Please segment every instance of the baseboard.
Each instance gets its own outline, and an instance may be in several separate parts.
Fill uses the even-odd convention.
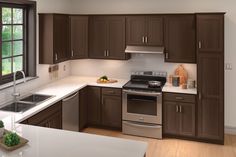
[[[225,134],[236,135],[236,127],[229,126],[225,126]]]

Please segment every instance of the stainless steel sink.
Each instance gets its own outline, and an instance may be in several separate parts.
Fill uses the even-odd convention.
[[[47,100],[51,98],[53,96],[49,95],[45,95],[37,94],[33,94],[31,95],[26,97],[19,100],[19,102],[21,102],[26,103],[24,102],[28,103],[32,103],[35,104],[36,103],[37,104]]]
[[[33,94],[31,95],[30,95],[19,100],[20,101],[10,103],[10,104],[3,106],[5,107],[0,108],[0,110],[4,111],[17,112],[24,112],[28,110],[33,107],[34,107],[47,100],[53,97],[54,96],[49,95]]]

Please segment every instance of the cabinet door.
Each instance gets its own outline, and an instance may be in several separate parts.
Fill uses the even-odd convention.
[[[92,125],[100,125],[101,123],[101,99],[100,94],[101,96],[101,89],[98,87],[88,87],[87,91],[88,93],[88,123]]]
[[[195,123],[196,125],[195,120],[195,104],[187,103],[179,103],[180,111],[179,110],[180,114],[180,133],[178,134],[185,136],[195,137]]]
[[[61,112],[57,112],[52,115],[47,119],[48,123],[48,126],[46,127],[58,129],[62,129],[62,113]]]
[[[71,16],[70,19],[70,42],[71,58],[73,59],[77,59],[88,58],[88,16]]]
[[[121,128],[121,121],[122,117],[121,108],[121,96],[115,96],[107,95],[103,95],[102,98],[102,124],[105,126],[113,127],[117,128]]]
[[[178,104],[175,102],[165,101],[164,104],[164,132],[165,134],[178,135],[179,133],[179,114],[177,110],[178,110]]]
[[[204,52],[204,53],[199,52],[198,55],[198,82],[199,101],[198,102],[198,136],[201,138],[217,140],[224,140],[224,63],[223,56],[219,54],[212,54],[212,52],[208,53]]]
[[[224,40],[222,40],[224,37],[224,17],[221,15],[217,15],[211,14],[213,15],[197,15],[197,35],[198,47],[200,51],[213,52],[211,53],[219,52],[223,52],[224,50]]]
[[[193,15],[167,15],[165,18],[165,61],[168,62],[194,63],[196,62],[195,35],[195,16]]]
[[[87,112],[88,114],[87,105],[88,105],[87,100],[88,99],[87,94],[87,89],[86,87],[84,88],[83,89],[79,91],[79,130],[81,131],[86,127],[87,123]]]
[[[107,39],[109,44],[108,47],[108,58],[115,59],[126,59],[125,48],[125,17],[123,16],[110,16],[112,17],[108,17],[108,29],[107,31],[108,35],[108,39]]]
[[[147,40],[146,38],[147,45],[154,46],[163,46],[164,33],[163,26],[164,25],[163,21],[163,17],[159,16],[148,16],[147,19]]]
[[[146,35],[146,17],[144,16],[130,16],[126,17],[126,44],[129,45],[145,45],[145,41],[144,38]]]
[[[69,19],[67,15],[54,15],[53,33],[54,46],[54,55],[55,63],[58,63],[67,60],[69,57]]]
[[[89,52],[89,57],[92,58],[96,58],[101,59],[106,57],[106,53],[108,45],[107,40],[107,32],[108,26],[106,18],[103,16],[94,16],[89,19],[90,23],[90,28],[89,33],[90,31],[90,36],[89,43],[90,41]]]

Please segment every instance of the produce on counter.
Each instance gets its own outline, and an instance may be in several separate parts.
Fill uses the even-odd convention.
[[[0,120],[0,138],[3,137],[4,131],[4,125],[3,121]]]
[[[15,133],[9,132],[11,133],[6,133],[3,138],[3,141],[6,146],[10,147],[18,145],[20,142],[20,137]]]
[[[103,76],[99,78],[99,81],[104,82],[108,82],[109,80],[107,76]]]

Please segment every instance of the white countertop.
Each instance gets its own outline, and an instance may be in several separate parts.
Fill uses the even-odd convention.
[[[23,113],[18,113],[6,112],[0,111],[0,119],[4,121],[6,129],[18,132],[17,133],[30,141],[27,145],[15,151],[11,152],[6,152],[0,149],[0,156],[3,157],[66,157],[64,156],[73,157],[83,156],[90,157],[95,157],[93,156],[102,157],[116,157],[120,156],[125,157],[143,157],[145,154],[147,148],[147,144],[143,142],[115,138],[95,135],[91,135],[84,133],[66,131],[32,126],[23,125],[16,123],[26,119],[50,106],[85,87],[86,85],[104,87],[121,88],[129,80],[124,80],[118,79],[118,82],[113,84],[97,84],[96,82],[97,78],[93,77],[83,77],[71,76],[66,78],[47,85],[39,89],[32,91],[32,93],[37,93],[41,94],[54,95],[54,97],[31,109]]]
[[[162,90],[162,92],[178,93],[186,94],[190,94],[197,95],[197,89],[196,88],[192,89],[183,89],[180,87],[175,87],[170,84],[166,83]]]

